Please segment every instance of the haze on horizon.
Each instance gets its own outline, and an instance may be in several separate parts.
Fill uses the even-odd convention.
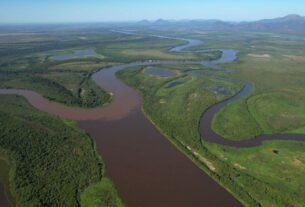
[[[137,21],[145,19],[152,20],[161,18],[174,20],[189,19],[217,19],[229,21],[247,21],[284,16],[288,14],[297,14],[305,16],[305,0],[300,0],[283,1],[273,0],[266,1],[264,0],[249,1],[239,0],[230,1],[226,0],[209,0],[205,1],[201,0],[156,0],[152,1],[138,0],[89,0],[85,1],[81,0],[23,0],[1,0],[0,5],[0,23],[45,23],[78,22],[96,22],[119,21]]]

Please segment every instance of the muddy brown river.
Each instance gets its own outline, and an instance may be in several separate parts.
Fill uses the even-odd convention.
[[[116,186],[123,201],[129,207],[199,207],[204,206],[213,207],[224,206],[228,207],[242,206],[235,198],[201,170],[179,151],[146,119],[141,110],[142,100],[137,92],[116,78],[115,73],[120,70],[135,66],[170,64],[202,64],[208,66],[212,66],[219,63],[230,62],[236,60],[236,51],[232,50],[219,49],[223,54],[220,59],[212,61],[154,61],[136,62],[107,68],[93,74],[92,78],[100,87],[113,94],[113,102],[107,106],[95,109],[84,109],[68,107],[58,103],[50,102],[37,93],[32,91],[16,89],[0,89],[0,94],[15,94],[24,96],[33,106],[42,111],[78,121],[78,126],[90,134],[96,141],[98,149],[106,164],[106,173],[113,181]],[[199,131],[205,141],[238,147],[258,146],[262,141],[269,139],[298,139],[305,140],[305,135],[264,135],[252,140],[241,142],[229,141],[214,133],[211,127],[212,118],[220,109],[229,103],[249,94],[252,89],[252,85],[245,82],[245,87],[236,95],[210,108],[204,113],[200,122],[200,127]],[[202,42],[184,39],[188,44],[171,49],[172,52],[180,52],[184,49],[200,44]],[[0,204],[5,201],[0,195]],[[201,50],[200,52],[213,51],[213,50]]]

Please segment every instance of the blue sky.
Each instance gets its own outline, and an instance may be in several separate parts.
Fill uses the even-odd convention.
[[[296,14],[305,15],[305,0],[226,0],[135,0],[0,0],[0,23],[7,23],[44,22],[92,22],[115,21],[124,21],[148,19],[152,20],[161,18],[166,19],[218,19],[234,21],[247,20],[253,20],[265,18],[271,18],[281,16],[288,14]]]

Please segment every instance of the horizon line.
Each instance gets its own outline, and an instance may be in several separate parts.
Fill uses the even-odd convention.
[[[51,22],[45,21],[40,21],[42,22],[37,21],[29,22],[0,22],[0,26],[7,25],[55,25],[76,24],[95,24],[124,23],[137,23],[143,21],[147,21],[151,23],[154,23],[161,20],[166,21],[172,22],[193,21],[218,21],[234,23],[249,22],[253,22],[268,19],[272,19],[290,16],[293,15],[299,16],[301,17],[305,17],[305,16],[298,14],[289,14],[282,16],[278,16],[271,18],[262,18],[251,20],[227,20],[214,18],[210,18],[204,19],[206,18],[178,19],[168,19],[164,18],[150,19],[145,19],[125,20],[115,20],[101,21],[97,20],[87,21],[62,21],[58,22],[54,21],[55,22],[49,21]]]

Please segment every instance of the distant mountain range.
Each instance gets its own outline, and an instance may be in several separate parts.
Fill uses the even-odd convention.
[[[244,23],[239,23],[239,24],[235,26],[240,29],[242,29],[254,31],[269,31],[287,33],[294,33],[305,34],[305,17],[304,17],[297,15],[289,15],[284,17],[272,19],[266,19],[254,22]]]
[[[244,30],[248,31],[269,32],[273,32],[295,34],[305,34],[305,17],[298,15],[293,14],[288,16],[272,19],[265,19],[257,21],[249,22],[229,22],[218,20],[189,20],[173,21],[161,19],[153,21],[144,20],[136,23],[137,25],[148,26],[165,26],[169,27],[174,26],[183,26],[187,25],[188,27],[195,28],[200,28],[218,30]]]
[[[4,24],[0,24],[0,30],[13,31],[31,31],[33,30],[38,31],[55,30],[78,29],[82,28],[87,30],[90,29],[94,30],[97,27],[111,27],[115,26],[120,29],[126,27],[141,27],[147,27],[160,29],[164,29],[171,28],[176,29],[180,27],[184,29],[184,28],[195,29],[218,30],[233,31],[243,31],[266,32],[271,32],[280,33],[301,35],[305,35],[305,17],[296,14],[292,14],[283,17],[271,19],[265,19],[257,21],[245,22],[231,22],[212,19],[208,20],[171,20],[159,19],[155,21],[144,20],[136,22],[110,22],[82,23],[68,24],[70,23],[62,24]]]

